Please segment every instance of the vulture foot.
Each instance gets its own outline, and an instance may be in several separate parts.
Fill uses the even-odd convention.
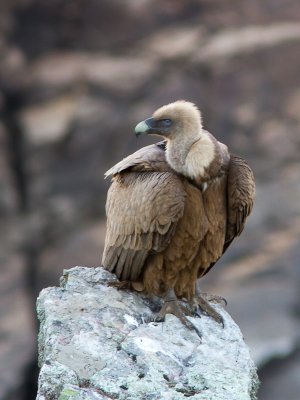
[[[194,330],[200,338],[203,337],[201,333],[194,324],[193,324],[187,319],[186,315],[192,316],[192,313],[182,306],[181,306],[177,300],[172,300],[168,301],[165,301],[165,302],[162,307],[158,314],[153,318],[157,322],[163,322],[165,319],[166,314],[172,314],[176,316],[181,322],[184,326],[185,326],[190,330]]]
[[[210,295],[208,296],[203,296],[198,294],[194,296],[190,304],[196,315],[200,316],[202,312],[203,313],[209,316],[222,326],[224,329],[224,322],[223,318],[208,302],[204,297],[206,297],[210,299],[215,301],[214,296],[211,299]],[[226,299],[219,298],[219,295],[215,297],[218,298],[217,302],[223,301]]]
[[[227,301],[224,297],[207,293],[203,292],[201,292],[201,297],[208,301],[215,302],[213,303],[222,304],[222,302],[224,306],[227,306]]]
[[[192,312],[187,308],[181,305],[178,300],[173,290],[170,289],[167,294],[163,305],[159,312],[155,315],[152,321],[157,322],[164,322],[166,314],[172,314],[176,316],[181,322],[185,326],[190,330],[195,331],[200,338],[203,338],[201,333],[194,324],[193,324],[187,319],[186,315],[193,316]]]

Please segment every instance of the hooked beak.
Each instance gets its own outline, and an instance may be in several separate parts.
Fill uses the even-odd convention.
[[[142,134],[147,134],[152,133],[156,130],[154,128],[155,122],[156,121],[152,118],[149,118],[137,124],[135,128],[135,132],[136,136],[140,136]]]

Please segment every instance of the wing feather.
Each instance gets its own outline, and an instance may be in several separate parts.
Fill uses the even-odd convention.
[[[115,273],[122,280],[136,280],[140,275],[146,258],[150,253],[163,251],[168,245],[175,230],[178,220],[183,216],[186,193],[181,178],[171,172],[124,172],[115,176],[108,192],[106,207],[107,219],[107,232],[102,262],[103,266],[110,271]]]
[[[253,172],[245,160],[235,155],[231,155],[228,172],[227,185],[227,218],[225,238],[222,254],[224,254],[236,236],[239,236],[242,232],[245,225],[246,219],[250,214],[252,210],[255,194],[255,185]],[[216,260],[206,269],[202,276],[208,273],[210,269],[214,266],[217,260]]]
[[[111,168],[104,174],[106,178],[128,170],[133,171],[171,171],[165,159],[165,146],[164,142],[158,142],[158,143],[146,146],[138,150],[134,153],[126,157]]]
[[[255,186],[253,173],[246,161],[241,158],[231,154],[228,175],[227,191],[228,195],[228,207],[227,224],[225,244],[232,241],[235,237],[240,235],[244,228],[246,219],[252,211],[255,194]]]

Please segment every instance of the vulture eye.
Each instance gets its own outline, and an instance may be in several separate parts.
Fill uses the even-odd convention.
[[[170,119],[163,119],[161,120],[162,126],[166,127],[170,127],[172,124],[172,120]]]

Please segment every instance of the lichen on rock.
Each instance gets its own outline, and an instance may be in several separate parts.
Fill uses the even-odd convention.
[[[189,330],[173,315],[167,315],[165,322],[161,323],[147,322],[153,314],[156,303],[141,294],[128,291],[119,291],[107,285],[107,281],[115,279],[111,274],[101,268],[89,268],[77,267],[65,271],[61,281],[61,286],[44,289],[40,294],[37,305],[38,313],[41,324],[39,338],[39,357],[41,369],[39,380],[38,400],[125,399],[178,400],[188,398],[199,400],[255,400],[258,383],[255,366],[238,327],[220,305],[213,304],[222,315],[225,322],[224,328],[208,317],[194,318],[188,317],[202,333],[202,339],[194,332]]]

